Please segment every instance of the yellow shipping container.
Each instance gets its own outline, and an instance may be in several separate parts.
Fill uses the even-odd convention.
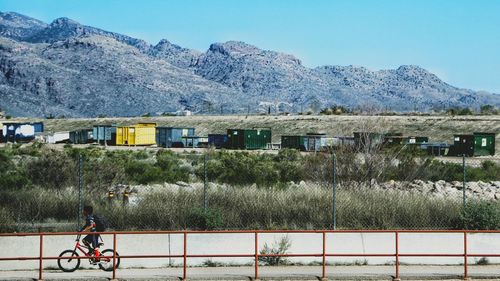
[[[156,123],[140,123],[133,126],[120,126],[116,128],[116,145],[126,145],[130,146],[141,145],[152,145],[156,144]]]

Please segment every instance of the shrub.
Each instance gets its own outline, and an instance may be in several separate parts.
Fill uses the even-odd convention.
[[[31,182],[40,186],[58,190],[76,183],[76,169],[75,160],[68,157],[66,153],[52,150],[45,152],[36,160],[28,162],[27,167],[27,174]]]
[[[15,168],[15,170],[10,169],[10,170],[0,173],[0,191],[10,189],[17,189],[25,187],[30,185],[30,182],[27,175],[25,170],[21,168]]]
[[[126,163],[125,172],[129,181],[135,183],[141,184],[145,184],[157,182],[160,182],[162,172],[160,168],[150,163],[141,162],[137,161],[131,161]]]
[[[500,203],[487,201],[470,201],[466,206],[465,210],[463,214],[463,223],[467,229],[476,230],[493,230],[500,229]]]
[[[261,255],[271,254],[274,255],[283,255],[287,253],[291,246],[291,241],[288,235],[283,235],[279,241],[275,241],[270,247],[266,242],[260,252]],[[272,265],[270,266],[279,265],[284,265],[288,263],[288,259],[286,257],[276,256],[261,256],[258,260],[266,265]]]
[[[215,209],[210,209],[205,212],[202,208],[195,208],[191,210],[187,219],[187,222],[190,227],[201,230],[210,230],[217,229],[222,227],[224,223],[223,218],[221,213]]]
[[[11,211],[5,208],[1,207],[0,210],[0,232],[11,232],[15,231],[15,221]]]
[[[156,155],[156,162],[155,166],[161,170],[161,177],[162,181],[166,182],[189,181],[190,169],[181,162],[178,155],[174,154],[172,151],[164,150],[160,150]]]

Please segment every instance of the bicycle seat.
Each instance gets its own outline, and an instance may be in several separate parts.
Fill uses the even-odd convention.
[[[103,246],[105,244],[101,242],[102,243],[98,243],[97,246],[98,247]]]

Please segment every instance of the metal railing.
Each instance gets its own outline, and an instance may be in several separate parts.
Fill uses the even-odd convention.
[[[92,233],[95,234],[112,235],[113,239],[113,256],[106,256],[113,259],[113,264],[112,279],[117,279],[116,261],[117,235],[175,234],[183,235],[183,255],[120,255],[119,259],[164,258],[181,258],[183,261],[183,268],[182,279],[187,281],[188,275],[187,259],[192,258],[254,258],[254,276],[255,280],[259,280],[259,258],[266,257],[317,257],[322,258],[322,264],[321,279],[325,281],[328,277],[326,271],[327,263],[326,261],[327,257],[395,257],[395,262],[394,266],[395,271],[394,280],[400,280],[400,257],[463,257],[464,280],[469,278],[468,269],[468,258],[473,257],[500,257],[500,253],[469,253],[467,239],[469,234],[478,234],[493,233],[500,234],[500,230],[487,230],[483,231],[463,230],[233,230],[227,231],[132,231]],[[334,234],[336,233],[385,233],[394,235],[394,252],[386,253],[327,253],[327,234]],[[234,254],[189,254],[187,250],[188,238],[189,234],[254,234],[254,252],[250,253]],[[322,253],[266,254],[259,253],[259,234],[266,234],[284,234],[301,233],[322,234]],[[452,254],[444,253],[401,253],[399,247],[400,233],[407,233],[416,234],[420,233],[451,234],[463,234],[463,253]],[[0,239],[3,237],[14,237],[39,236],[39,255],[29,257],[0,257],[0,261],[14,261],[35,260],[39,260],[39,274],[38,279],[43,281],[43,260],[56,260],[64,258],[52,256],[43,256],[43,251],[44,237],[49,236],[54,236],[84,234],[89,234],[91,233],[68,232],[61,232],[59,233],[8,233],[0,234]],[[82,260],[88,257],[74,257]]]

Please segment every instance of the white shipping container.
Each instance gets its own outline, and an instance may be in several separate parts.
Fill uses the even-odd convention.
[[[47,136],[46,141],[47,143],[52,144],[58,143],[65,142],[69,141],[69,132],[57,132],[55,133]]]

